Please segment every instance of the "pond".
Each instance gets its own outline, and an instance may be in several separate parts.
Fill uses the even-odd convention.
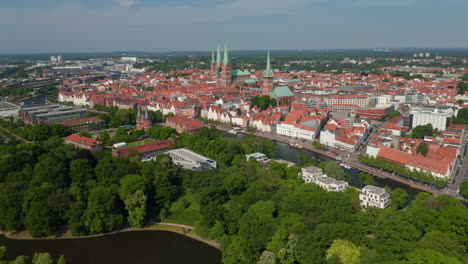
[[[56,259],[61,255],[65,256],[67,264],[150,264],[184,264],[188,263],[197,264],[216,264],[221,263],[221,252],[217,249],[201,242],[176,233],[165,231],[130,231],[89,238],[65,239],[29,240],[22,240],[8,239],[0,235],[0,245],[7,246],[7,255],[8,259],[13,259],[17,256],[22,255],[31,256],[36,252],[50,252]]]

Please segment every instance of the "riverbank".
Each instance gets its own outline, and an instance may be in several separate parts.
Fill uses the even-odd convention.
[[[198,235],[193,232],[195,228],[191,226],[169,223],[156,223],[158,224],[153,224],[140,228],[136,227],[132,227],[111,232],[105,233],[96,234],[84,236],[73,236],[70,230],[68,230],[60,236],[52,236],[40,238],[36,238],[32,237],[29,233],[25,231],[12,234],[13,233],[8,232],[0,231],[0,235],[4,235],[7,239],[24,240],[50,240],[73,239],[82,239],[99,237],[111,235],[121,233],[127,232],[142,231],[166,231],[170,232],[177,233],[184,236],[201,242],[217,249],[220,249],[220,242],[213,240],[204,238]]]

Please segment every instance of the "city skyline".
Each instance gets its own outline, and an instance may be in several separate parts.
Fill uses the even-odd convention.
[[[21,0],[19,1],[0,3],[0,32],[3,41],[0,53],[92,52],[115,51],[135,51],[152,52],[189,51],[193,50],[210,51],[217,41],[227,42],[232,50],[256,50],[260,49],[283,50],[344,49],[373,48],[429,47],[434,48],[468,48],[468,30],[463,26],[468,24],[468,19],[462,12],[468,8],[466,1],[452,0],[442,3],[432,0],[393,1],[385,0],[372,1],[364,0],[307,1],[303,0],[283,1],[276,0],[270,1],[263,0],[207,1],[200,3],[185,0],[171,1],[125,0],[107,0],[98,2],[87,0],[45,0],[41,1]]]

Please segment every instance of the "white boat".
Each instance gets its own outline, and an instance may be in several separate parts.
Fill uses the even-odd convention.
[[[340,163],[339,165],[347,169],[350,169],[352,167],[344,163]]]
[[[239,132],[234,129],[232,129],[227,132],[230,134],[235,135]]]
[[[294,148],[302,149],[303,148],[300,144],[296,143],[290,143],[289,145]]]

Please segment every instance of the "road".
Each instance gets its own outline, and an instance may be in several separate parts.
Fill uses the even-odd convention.
[[[455,166],[454,173],[451,178],[447,188],[441,190],[441,195],[446,194],[450,195],[455,196],[459,195],[459,189],[461,184],[464,179],[465,176],[468,172],[468,155],[464,151],[466,147],[467,143],[467,134],[466,130],[463,136],[463,137],[460,156],[462,157],[456,164]],[[461,165],[460,169],[458,166]]]

